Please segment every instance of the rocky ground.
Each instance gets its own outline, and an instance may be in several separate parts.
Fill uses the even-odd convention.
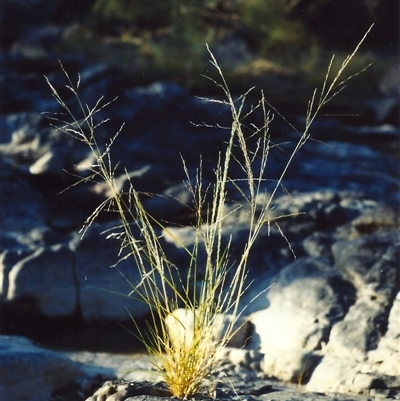
[[[24,381],[15,376],[16,367],[11,371],[2,370],[2,381],[1,394],[6,399],[35,401],[46,399],[50,401],[101,401],[146,400],[155,401],[173,399],[166,387],[155,374],[149,356],[144,354],[125,355],[85,352],[56,352],[43,349],[20,337],[3,337],[1,342],[2,356],[5,366],[10,367],[10,359],[19,364],[19,371],[23,372]],[[231,358],[226,358],[221,363],[219,371],[204,383],[199,392],[193,399],[198,400],[207,400],[256,401],[260,400],[279,401],[360,401],[392,399],[400,399],[399,390],[372,389],[365,395],[339,393],[331,391],[311,391],[301,384],[283,382],[270,377]],[[24,352],[30,354],[28,360],[21,357]]]
[[[221,372],[207,384],[197,398],[240,400],[353,400],[400,399],[400,378],[399,280],[400,240],[398,206],[400,199],[399,160],[399,126],[390,116],[398,103],[398,66],[394,66],[382,80],[381,90],[374,99],[363,99],[365,109],[374,111],[368,120],[351,125],[334,116],[317,119],[311,132],[312,138],[294,160],[286,176],[284,190],[277,193],[271,209],[271,217],[290,216],[262,230],[249,259],[249,279],[255,279],[250,291],[243,297],[243,306],[257,294],[263,293],[246,309],[245,342],[229,347],[221,358]],[[148,356],[137,353],[131,356],[86,351],[94,343],[118,344],[117,330],[105,328],[128,320],[126,308],[140,321],[149,310],[137,301],[109,294],[115,292],[129,293],[130,285],[112,266],[116,262],[120,243],[100,234],[117,225],[113,213],[105,213],[83,238],[79,231],[85,218],[109,195],[103,183],[93,182],[59,193],[89,172],[81,167],[91,162],[89,151],[70,136],[51,127],[44,112],[61,113],[42,77],[44,72],[75,114],[80,109],[65,86],[65,76],[53,56],[38,56],[1,51],[1,76],[3,84],[0,155],[1,194],[0,199],[1,227],[0,261],[1,315],[1,398],[17,401],[71,401],[89,399],[93,401],[138,399],[155,401],[169,397],[164,387],[155,379]],[[103,146],[125,122],[125,126],[112,150],[116,161],[121,161],[137,191],[162,195],[145,197],[144,207],[157,218],[164,220],[172,237],[159,230],[166,254],[182,271],[189,263],[180,243],[190,246],[192,239],[190,201],[179,156],[184,156],[190,173],[194,172],[202,153],[204,182],[212,182],[215,161],[227,137],[223,130],[194,125],[189,122],[228,125],[230,116],[226,107],[194,97],[175,83],[157,82],[144,87],[133,86],[119,69],[72,56],[63,59],[74,80],[81,72],[80,95],[83,101],[93,106],[101,95],[116,101],[96,115],[95,123],[109,117],[111,122],[98,128],[98,140]],[[268,180],[259,201],[269,194],[299,134],[277,117],[270,129],[274,145],[267,166]],[[223,233],[224,242],[232,238],[232,260],[239,256],[246,237],[246,208],[234,211],[238,199],[231,187]],[[75,352],[64,350],[61,339],[78,333],[89,337],[84,346],[73,339]],[[134,261],[127,260],[118,267],[134,283],[139,279]],[[115,170],[121,190],[129,185],[123,170]],[[292,119],[300,130],[305,118],[300,115]],[[97,327],[89,336],[84,327]],[[38,340],[36,345],[22,335]]]

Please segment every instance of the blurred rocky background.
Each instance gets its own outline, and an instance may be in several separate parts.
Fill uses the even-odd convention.
[[[392,398],[399,397],[399,273],[398,205],[400,200],[399,155],[399,3],[395,0],[163,0],[3,0],[0,5],[1,156],[0,229],[1,338],[3,390],[15,400],[60,399],[57,390],[75,381],[66,393],[70,400],[90,395],[93,388],[83,378],[100,374],[103,379],[122,377],[111,357],[98,352],[138,353],[144,350],[128,330],[135,331],[126,308],[140,321],[149,311],[139,303],[109,292],[129,293],[130,287],[112,266],[117,261],[119,244],[100,233],[115,225],[115,214],[105,212],[82,240],[79,231],[85,219],[107,195],[104,185],[96,182],[62,191],[87,174],[80,166],[90,163],[90,153],[79,142],[51,127],[49,117],[63,111],[53,98],[43,75],[47,76],[74,113],[80,113],[60,66],[60,61],[74,83],[80,74],[79,96],[92,108],[102,95],[105,102],[118,98],[96,116],[97,122],[110,118],[97,132],[102,146],[126,123],[112,150],[113,159],[125,167],[134,186],[142,192],[161,195],[144,197],[145,208],[175,231],[176,237],[190,245],[191,216],[180,153],[193,173],[202,153],[205,181],[213,180],[213,166],[226,138],[226,131],[197,125],[229,125],[230,112],[222,106],[202,100],[202,96],[221,98],[222,92],[206,77],[217,78],[206,49],[206,42],[222,68],[233,95],[239,95],[255,85],[244,108],[256,103],[262,89],[266,98],[288,121],[276,115],[269,131],[274,144],[267,169],[266,193],[270,192],[302,130],[307,106],[315,87],[322,85],[330,58],[335,53],[334,71],[353,49],[373,22],[373,29],[350,66],[349,76],[372,62],[372,66],[351,81],[348,87],[324,109],[311,130],[312,139],[297,155],[273,204],[274,216],[304,212],[262,232],[249,262],[250,277],[259,279],[245,300],[275,282],[275,286],[248,309],[252,316],[251,340],[244,349],[226,353],[232,365],[288,382],[302,381],[312,391],[341,391]],[[244,212],[227,221],[225,236],[233,235],[233,259],[246,237]],[[177,243],[165,240],[166,252],[182,270],[188,261]],[[119,267],[134,283],[137,277],[133,261],[126,261]],[[122,170],[115,170],[122,189],[128,184]],[[280,232],[281,228],[296,254],[296,260]],[[262,116],[255,113],[247,123],[259,123]],[[40,386],[34,384],[39,371],[42,378]],[[15,377],[25,377],[25,388]],[[58,351],[76,352],[66,357]]]

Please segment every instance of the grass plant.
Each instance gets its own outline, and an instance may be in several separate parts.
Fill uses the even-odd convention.
[[[265,196],[265,174],[268,157],[273,145],[270,134],[270,126],[274,116],[268,111],[270,107],[262,92],[260,102],[249,110],[245,109],[246,94],[234,99],[222,72],[211,51],[207,48],[219,80],[214,82],[223,92],[225,100],[208,100],[228,107],[231,112],[231,124],[225,150],[220,153],[215,170],[215,181],[207,186],[203,183],[201,158],[196,177],[190,177],[188,167],[183,159],[183,167],[187,176],[186,185],[193,198],[193,208],[196,217],[193,227],[196,239],[191,247],[180,244],[189,256],[189,264],[184,274],[169,259],[162,246],[162,233],[174,236],[174,232],[147,212],[140,193],[131,185],[128,192],[121,192],[117,186],[111,153],[112,145],[122,130],[117,132],[104,147],[97,142],[95,115],[106,106],[101,99],[92,107],[82,103],[79,97],[79,77],[76,85],[63,68],[68,81],[67,87],[77,99],[82,115],[75,116],[59,94],[56,88],[47,80],[54,97],[64,109],[69,117],[63,120],[58,116],[54,117],[55,125],[89,147],[96,161],[92,165],[86,166],[90,174],[79,181],[84,182],[100,181],[106,183],[109,189],[109,197],[97,207],[84,223],[82,230],[83,236],[102,211],[117,212],[120,222],[119,227],[107,235],[121,239],[121,255],[132,257],[140,274],[139,282],[131,284],[132,290],[129,295],[146,303],[150,310],[149,335],[141,337],[153,358],[158,372],[168,385],[172,395],[178,398],[187,398],[196,394],[204,380],[216,369],[218,353],[234,335],[237,329],[236,322],[243,312],[240,301],[246,289],[247,263],[250,252],[260,232],[266,224],[278,224],[277,219],[270,219],[272,202],[294,157],[310,138],[310,127],[323,106],[341,91],[351,77],[343,77],[344,71],[366,36],[345,60],[331,80],[331,62],[323,85],[320,91],[315,90],[307,108],[306,123],[288,159],[287,164],[269,195]],[[239,259],[234,262],[230,260],[230,241],[224,242],[224,220],[239,208],[245,208],[248,214],[248,236]],[[241,200],[234,209],[227,212],[227,186],[235,188]],[[244,120],[257,110],[262,112],[264,119],[262,126],[244,126]],[[230,176],[234,165],[243,173],[241,177]],[[205,252],[206,257],[204,266],[198,263],[200,252]],[[173,312],[182,307],[184,314]],[[190,319],[192,330],[186,329]],[[203,278],[200,284],[197,279],[200,274]]]

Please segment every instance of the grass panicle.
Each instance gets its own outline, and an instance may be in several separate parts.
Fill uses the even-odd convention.
[[[265,225],[276,224],[279,230],[278,218],[271,219],[270,214],[273,200],[295,155],[310,138],[310,127],[323,106],[341,91],[351,77],[342,79],[342,75],[364,38],[346,60],[330,82],[331,63],[319,96],[316,90],[308,106],[305,126],[298,139],[284,169],[269,195],[265,197],[266,168],[269,153],[274,146],[270,137],[270,127],[273,117],[270,108],[280,115],[266,100],[262,92],[259,104],[245,112],[246,94],[234,100],[217,61],[208,47],[211,62],[218,75],[218,81],[214,81],[224,94],[224,100],[208,100],[222,104],[231,110],[231,124],[225,150],[219,154],[213,183],[205,185],[203,181],[201,158],[196,177],[190,177],[188,167],[183,159],[183,168],[187,176],[186,185],[192,196],[192,206],[196,216],[193,228],[195,241],[192,246],[185,246],[174,234],[174,230],[152,217],[146,210],[140,193],[131,185],[128,192],[122,192],[117,185],[111,153],[112,145],[120,134],[122,127],[105,146],[100,146],[96,137],[96,130],[105,120],[95,124],[94,116],[108,105],[102,98],[92,108],[81,102],[78,93],[80,80],[74,85],[67,72],[62,68],[68,81],[67,87],[77,99],[82,116],[76,117],[51,83],[47,80],[53,95],[68,115],[65,119],[57,115],[53,117],[57,129],[67,133],[88,146],[96,162],[85,167],[89,173],[79,182],[105,182],[109,189],[109,197],[100,204],[86,220],[82,229],[83,236],[102,211],[115,211],[121,223],[114,231],[108,232],[108,236],[119,238],[121,242],[121,258],[132,257],[140,273],[140,282],[131,283],[132,290],[129,296],[137,298],[149,305],[151,317],[148,329],[149,335],[141,338],[154,359],[155,366],[169,387],[172,395],[179,398],[187,398],[197,393],[202,383],[216,368],[218,353],[238,330],[236,322],[243,313],[240,302],[247,285],[247,261],[253,245]],[[241,207],[248,212],[248,237],[237,261],[230,261],[230,241],[224,237],[224,224],[227,218]],[[189,256],[189,264],[184,275],[169,259],[162,246],[162,235],[169,235],[180,244]],[[236,190],[241,200],[233,210],[226,208],[228,186]],[[264,118],[262,126],[245,126],[244,120],[257,110],[261,112]],[[231,177],[232,165],[238,166],[243,176]],[[206,252],[205,265],[198,265],[200,252]],[[198,279],[199,274],[203,277],[199,284]],[[179,307],[183,313],[177,313]]]

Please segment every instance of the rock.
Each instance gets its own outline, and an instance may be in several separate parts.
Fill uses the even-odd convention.
[[[61,352],[62,355],[79,364],[83,373],[83,378],[96,378],[100,377],[104,380],[117,379],[122,379],[140,381],[153,381],[157,377],[154,364],[156,358],[146,353],[124,354],[107,353],[103,352],[73,351]]]
[[[400,63],[398,62],[389,67],[379,83],[379,97],[366,102],[366,107],[368,111],[371,110],[375,121],[381,123],[385,122],[393,124],[394,126],[398,126],[399,122],[398,110],[400,98],[399,82],[400,68]]]
[[[316,258],[320,258],[330,254],[331,247],[333,240],[331,234],[323,232],[318,231],[313,233],[308,237],[304,240],[302,244],[305,251],[309,256]]]
[[[55,352],[33,345],[31,341],[21,337],[9,336],[0,336],[0,345],[2,360],[1,371],[2,377],[1,392],[16,401],[45,401],[49,400],[72,401],[86,399],[92,401],[108,400],[133,401],[137,396],[154,401],[159,401],[170,395],[165,385],[159,381],[159,376],[155,374],[151,358],[146,355],[125,356],[100,353],[78,352]],[[259,377],[245,366],[241,361],[260,359],[260,354],[250,351],[230,349],[237,356],[231,358],[232,362],[221,365],[221,370],[204,382],[197,397],[199,399],[209,399],[210,396],[225,400],[231,400],[237,397],[259,401],[265,400],[322,401],[366,401],[372,398],[355,395],[305,392],[300,390],[297,385],[285,384],[277,381]],[[244,356],[238,359],[238,353]]]
[[[41,401],[50,400],[51,394],[54,390],[58,389],[82,378],[82,372],[79,364],[55,352],[50,351],[34,345],[32,342],[25,338],[16,336],[0,336],[1,365],[0,368],[1,377],[0,392],[2,396],[15,401]]]
[[[126,400],[132,397],[143,395],[152,396],[157,398],[164,397],[171,397],[171,394],[167,387],[164,383],[144,382],[140,383],[120,381],[107,381],[101,388],[94,393],[92,397],[90,397],[85,401],[99,401],[103,400],[116,401],[121,401]]]
[[[364,235],[372,234],[372,233],[394,229],[398,226],[399,218],[396,214],[393,209],[378,204],[377,207],[367,209],[361,214],[357,218],[353,219],[350,223],[340,227],[336,230],[338,238],[349,239],[354,239]]]
[[[385,210],[372,203],[366,203],[358,216],[350,211],[355,205],[348,201],[340,200],[342,207],[342,224],[351,215],[353,220],[335,229],[335,235],[317,231],[312,234],[304,245],[304,249],[318,257],[300,258],[295,262],[284,267],[276,275],[273,270],[258,277],[250,293],[244,297],[247,301],[261,293],[247,311],[253,312],[250,320],[254,328],[249,346],[264,354],[260,368],[268,375],[287,381],[309,381],[307,388],[313,391],[333,391],[361,393],[375,392],[388,393],[397,387],[395,376],[387,368],[383,368],[381,380],[371,364],[364,363],[369,354],[379,356],[375,349],[398,348],[398,336],[392,334],[384,335],[389,317],[396,313],[396,303],[392,305],[395,295],[398,291],[399,232],[394,229],[397,219],[392,210]],[[388,367],[398,362],[396,354],[388,359]],[[322,248],[314,248],[315,244],[319,246],[321,239],[325,242]],[[329,219],[324,225],[329,228]]]
[[[289,191],[295,189],[302,192],[332,188],[337,191],[350,190],[361,193],[367,198],[382,201],[386,203],[390,202],[394,205],[399,199],[398,178],[392,179],[398,176],[398,164],[394,159],[382,157],[382,154],[371,147],[360,143],[354,144],[341,141],[324,141],[323,143],[313,144],[303,150],[291,167],[292,172],[286,178],[286,184]],[[391,173],[383,176],[378,172],[385,171]],[[295,181],[300,175],[304,179]],[[340,165],[340,169],[335,168]],[[319,166],[324,166],[323,170]]]
[[[397,146],[396,143],[399,133],[399,128],[393,125],[389,124],[383,124],[379,125],[365,125],[360,127],[350,126],[344,126],[344,135],[351,135],[352,141],[359,142],[366,140],[372,144],[370,145],[375,145],[378,141],[385,145],[386,149],[391,150],[389,149],[395,150]],[[385,177],[385,179],[390,179],[390,177]]]
[[[70,316],[74,314],[78,305],[78,296],[73,267],[73,254],[66,246],[58,245],[41,247],[26,257],[20,260],[12,267],[8,269],[8,285],[6,298],[7,302],[16,303],[21,300],[27,300],[37,307],[43,316],[50,317]]]
[[[0,75],[4,96],[0,101],[3,111],[9,114],[19,113],[34,112],[39,115],[43,112],[60,112],[60,106],[52,98],[44,76],[56,70],[59,74],[59,63],[56,57],[47,57],[43,52],[44,49],[21,45],[16,51],[16,53],[26,53],[26,55],[12,55],[2,52],[2,72]],[[78,61],[64,59],[64,64],[70,71],[77,68]]]
[[[366,401],[371,400],[371,398],[363,396],[332,393],[319,393],[302,391],[294,385],[280,383],[275,380],[258,378],[253,376],[247,380],[245,378],[247,369],[239,367],[236,371],[226,370],[206,381],[200,388],[199,392],[194,397],[199,400],[217,399],[227,401],[229,400],[280,401]],[[153,381],[147,381],[141,382],[137,381],[109,380],[90,397],[86,401],[98,401],[102,400],[113,401],[117,400],[122,401],[132,401],[140,399],[144,399],[152,401],[160,401],[164,399],[168,396],[168,391],[164,384]]]
[[[400,198],[397,161],[379,151],[376,145],[393,140],[399,134],[395,126],[353,127],[316,121],[314,128],[317,141],[309,142],[293,160],[284,184],[290,195],[278,191],[271,205],[271,220],[265,223],[248,259],[248,282],[255,281],[242,300],[243,313],[252,317],[238,333],[242,337],[228,349],[220,358],[226,358],[226,369],[241,382],[256,380],[257,375],[274,376],[283,380],[308,382],[308,389],[387,394],[397,393],[398,381],[392,373],[397,361],[398,328],[394,317],[398,312],[398,226],[397,205]],[[144,317],[149,311],[149,307],[133,299],[132,292],[140,278],[135,260],[120,250],[118,222],[113,212],[103,213],[82,239],[78,229],[94,209],[111,195],[103,182],[89,179],[95,160],[86,147],[61,131],[49,129],[49,122],[37,113],[47,110],[59,112],[61,107],[50,102],[51,93],[41,76],[46,73],[74,112],[80,110],[70,91],[64,88],[66,79],[55,62],[44,56],[36,59],[34,67],[23,51],[18,60],[5,53],[1,81],[5,86],[4,114],[1,118],[0,171],[2,182],[0,205],[2,220],[0,268],[1,302],[9,307],[9,313],[23,309],[50,318],[73,317],[84,323],[119,321]],[[145,87],[135,87],[128,77],[114,67],[85,63],[72,57],[66,59],[73,80],[81,70],[81,98],[93,108],[100,96],[105,95],[104,103],[119,95],[118,99],[93,117],[96,124],[111,116],[111,122],[96,128],[101,153],[122,124],[127,123],[113,145],[111,157],[116,162],[109,168],[114,172],[118,189],[126,192],[131,184],[140,192],[145,209],[160,219],[164,229],[155,228],[165,253],[184,276],[189,264],[185,246],[190,249],[194,242],[190,193],[183,182],[185,175],[178,153],[183,155],[190,178],[195,180],[199,154],[203,154],[203,183],[205,187],[215,179],[214,168],[227,131],[197,127],[189,122],[228,125],[230,112],[223,104],[193,98],[187,91],[172,83],[157,82]],[[241,180],[241,166],[233,165],[229,173],[241,190],[232,185],[227,189],[228,200],[222,235],[224,246],[231,240],[232,266],[241,256],[248,237],[248,206],[236,208],[248,190]],[[299,134],[278,125],[279,139],[284,145],[271,147],[266,175],[257,198],[257,206],[265,204],[288,158],[287,153]],[[35,43],[48,52],[47,43],[58,37],[60,30],[36,30]],[[113,368],[103,371],[106,379],[121,378],[121,372]],[[205,254],[200,247],[198,255],[199,282]],[[89,181],[86,185],[74,187],[75,178]],[[106,366],[111,356],[97,358]],[[72,184],[72,189],[60,195],[55,195]],[[140,230],[132,225],[137,238],[141,236]],[[24,30],[19,24],[11,35]],[[21,40],[14,50],[24,50]],[[298,393],[291,393],[287,399],[296,399]],[[71,171],[76,177],[67,176],[63,170]],[[246,398],[256,394],[244,393]]]
[[[59,42],[62,36],[63,27],[57,26],[38,26],[30,29],[11,45],[10,53],[15,57],[25,57],[32,60],[38,59],[42,59],[47,57],[51,48]]]
[[[41,193],[27,180],[22,176],[16,173],[10,165],[2,159],[0,159],[2,187],[0,198],[1,205],[2,223],[1,237],[3,238],[1,247],[2,251],[7,240],[17,243],[24,244],[28,247],[35,248],[38,244],[31,243],[27,238],[30,232],[40,227],[45,227],[48,214],[46,207],[46,197]]]
[[[101,226],[93,226],[81,240],[81,234],[76,234],[70,242],[69,246],[74,255],[74,269],[76,277],[76,285],[79,290],[79,308],[83,321],[87,322],[109,320],[125,321],[130,319],[130,314],[135,318],[142,317],[149,312],[149,307],[133,294],[130,299],[127,295],[134,291],[134,286],[141,280],[133,256],[117,264],[119,258],[120,242],[112,238],[107,239],[106,235],[102,235],[103,231],[107,232],[114,224]],[[120,232],[120,227],[115,229]]]
[[[241,367],[246,367],[255,374],[261,371],[261,364],[265,355],[253,349],[239,348],[235,348],[227,346],[222,349],[218,355],[218,361],[222,362],[222,366],[225,368],[228,363],[232,364],[233,368],[240,366]]]
[[[106,118],[109,118],[110,113],[115,114],[115,108],[118,107],[123,99],[119,100],[115,99],[122,94],[126,86],[126,77],[125,73],[117,68],[110,65],[99,63],[92,63],[84,66],[80,73],[80,81],[78,94],[81,102],[92,108],[100,101],[101,106],[111,101],[110,107],[103,110],[99,109],[99,111],[93,115],[93,121],[96,125]],[[82,111],[76,99],[72,98],[69,104],[70,110],[74,116],[82,116]],[[117,131],[119,123],[123,122],[115,116],[110,129]],[[64,78],[64,85],[69,85],[69,82]],[[77,77],[73,77],[74,86],[77,81]],[[100,98],[105,98],[101,102]]]
[[[38,175],[46,173],[50,173],[62,170],[62,165],[61,161],[54,152],[50,151],[42,156],[37,160],[30,166],[29,171],[32,174]]]
[[[204,103],[196,101],[188,92],[175,84],[167,82],[155,82],[147,87],[127,88],[120,99],[119,106],[116,110],[118,121],[125,122],[124,131],[132,139],[128,142],[115,141],[114,152],[124,155],[129,151],[129,157],[124,158],[124,165],[130,170],[133,156],[136,162],[163,164],[164,170],[162,174],[167,174],[176,184],[185,178],[181,160],[181,156],[186,160],[196,161],[197,166],[200,154],[206,154],[210,163],[204,163],[204,177],[208,178],[211,173],[213,178],[213,162],[218,155],[217,144],[226,139],[221,130],[200,127],[193,124],[200,124],[212,117],[216,117],[217,121],[213,120],[213,125],[230,116],[228,107],[217,113]],[[194,166],[190,166],[191,171]]]
[[[147,194],[151,197],[155,191],[163,187],[163,183],[158,174],[159,166],[147,164],[148,165],[138,165],[137,168],[119,176],[116,176],[114,180],[116,189],[121,193],[127,193],[131,186],[137,191],[141,193]],[[93,183],[93,186],[86,185],[83,189],[81,188],[80,193],[84,196],[88,196],[87,192],[101,195],[101,200],[107,200],[112,194],[109,185],[104,182]],[[144,202],[148,205],[145,199]]]
[[[336,267],[357,289],[369,295],[372,301],[376,300],[386,302],[393,298],[396,291],[398,275],[397,263],[399,259],[400,245],[400,234],[398,230],[389,230],[359,237],[351,241],[347,240],[340,240],[335,243],[332,248]]]
[[[204,327],[201,329],[207,331],[206,338],[217,343],[224,338],[228,329],[232,331],[233,335],[226,345],[232,347],[240,348],[244,346],[248,338],[248,334],[250,330],[248,321],[243,318],[234,319],[232,315],[225,315],[219,314],[215,316],[216,322],[213,322],[213,327]],[[166,325],[168,329],[170,338],[179,348],[183,346],[189,347],[192,346],[195,326],[195,314],[193,311],[182,308],[178,308],[166,317]],[[211,329],[215,332],[210,337],[208,336]]]
[[[191,209],[193,198],[185,183],[181,183],[168,187],[163,193],[153,196],[145,202],[145,208],[153,217],[160,218],[169,219],[180,214],[188,214],[193,213],[193,210]]]
[[[32,253],[32,251],[19,249],[20,250],[14,250],[10,247],[11,248],[2,252],[0,256],[0,273],[1,293],[1,297],[2,301],[6,301],[9,285],[9,274],[14,265]]]
[[[384,335],[390,321],[391,309],[396,311],[397,305],[394,299],[399,289],[398,282],[398,265],[400,244],[398,231],[388,231],[364,236],[351,241],[338,241],[333,247],[333,251],[337,268],[357,289],[356,301],[350,308],[344,319],[336,323],[332,328],[322,361],[316,368],[307,386],[309,390],[318,391],[322,389],[330,391],[365,393],[379,389],[391,389],[390,385],[386,384],[397,380],[382,380],[371,364],[366,370],[365,363],[369,353],[377,349],[385,349],[389,340],[391,349],[398,348],[398,339],[389,333],[388,337]],[[392,376],[397,374],[392,371],[388,376]],[[380,347],[380,341],[384,341]]]
[[[267,298],[266,309],[253,313],[250,319],[254,327],[251,346],[265,354],[263,362],[263,371],[267,374],[286,381],[295,381],[302,377],[306,377],[319,359],[318,352],[328,340],[330,331],[335,322],[341,320],[354,300],[354,290],[350,284],[345,282],[336,271],[323,260],[302,258],[286,267],[275,277],[275,284],[262,296]]]
[[[244,65],[249,62],[252,58],[252,53],[249,48],[248,44],[241,36],[236,33],[231,32],[224,35],[224,37],[217,42],[213,47],[212,51],[216,60],[221,60],[222,64],[222,68],[229,65],[230,67],[235,69]]]
[[[64,168],[68,167],[68,159],[72,162],[81,161],[77,158],[81,154],[79,144],[74,144],[73,139],[64,133],[50,130],[49,127],[43,128],[43,119],[34,119],[30,117],[16,115],[12,125],[14,129],[11,134],[11,139],[9,143],[1,144],[0,150],[1,154],[17,169],[32,174],[38,175],[65,176]],[[74,147],[76,152],[74,156],[70,152]],[[86,150],[85,157],[89,151]]]
[[[399,363],[400,357],[400,350],[398,346],[400,339],[400,322],[399,318],[400,314],[400,291],[396,297],[391,308],[389,317],[387,330],[379,342],[377,348],[368,352],[368,359],[366,363],[367,367],[369,365],[370,369],[380,375],[394,376],[400,377],[400,367]]]

